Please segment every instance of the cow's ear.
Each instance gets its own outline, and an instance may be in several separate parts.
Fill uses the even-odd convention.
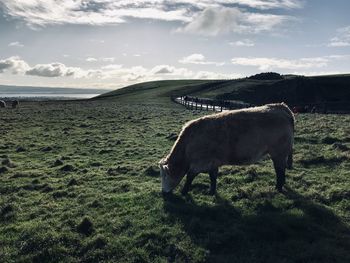
[[[168,174],[169,170],[168,164],[164,164],[166,165],[163,165],[163,169],[167,172],[165,173]]]
[[[167,176],[169,173],[169,169],[167,164],[160,164],[160,167],[161,173],[163,176]]]

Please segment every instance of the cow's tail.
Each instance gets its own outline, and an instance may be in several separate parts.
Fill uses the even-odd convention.
[[[295,117],[293,113],[289,107],[284,103],[281,104],[285,107],[283,107],[285,111],[288,115],[289,120],[292,127],[292,132],[291,143],[287,159],[287,169],[292,169],[293,165],[293,148],[294,140],[295,122]]]

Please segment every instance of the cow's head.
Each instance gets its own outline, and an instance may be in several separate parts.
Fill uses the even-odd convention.
[[[167,193],[171,192],[179,183],[179,180],[177,180],[170,175],[168,163],[167,163],[162,160],[159,163],[161,180],[162,188],[162,192]]]

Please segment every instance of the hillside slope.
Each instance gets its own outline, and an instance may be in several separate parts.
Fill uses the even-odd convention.
[[[321,76],[309,77],[288,75],[278,79],[255,79],[249,78],[233,80],[172,80],[141,83],[127,87],[98,96],[96,99],[111,99],[123,97],[135,100],[139,99],[144,100],[160,100],[172,96],[187,95],[224,100],[238,100],[255,104],[262,104],[283,101],[291,105],[301,105],[330,102],[342,103],[342,105],[350,105],[350,75],[339,75]]]

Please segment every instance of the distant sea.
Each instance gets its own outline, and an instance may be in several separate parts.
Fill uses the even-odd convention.
[[[15,98],[25,100],[43,100],[50,99],[48,100],[66,99],[64,100],[71,99],[88,99],[110,91],[110,90],[97,89],[71,88],[56,88],[38,87],[20,86],[16,86],[0,85],[0,98],[5,99],[13,99]]]
[[[78,94],[56,93],[52,94],[48,93],[0,93],[0,98],[24,98],[22,99],[31,98],[50,98],[52,99],[57,98],[55,99],[61,98],[72,99],[76,98],[83,99],[88,99],[99,95],[102,93],[96,94]]]

